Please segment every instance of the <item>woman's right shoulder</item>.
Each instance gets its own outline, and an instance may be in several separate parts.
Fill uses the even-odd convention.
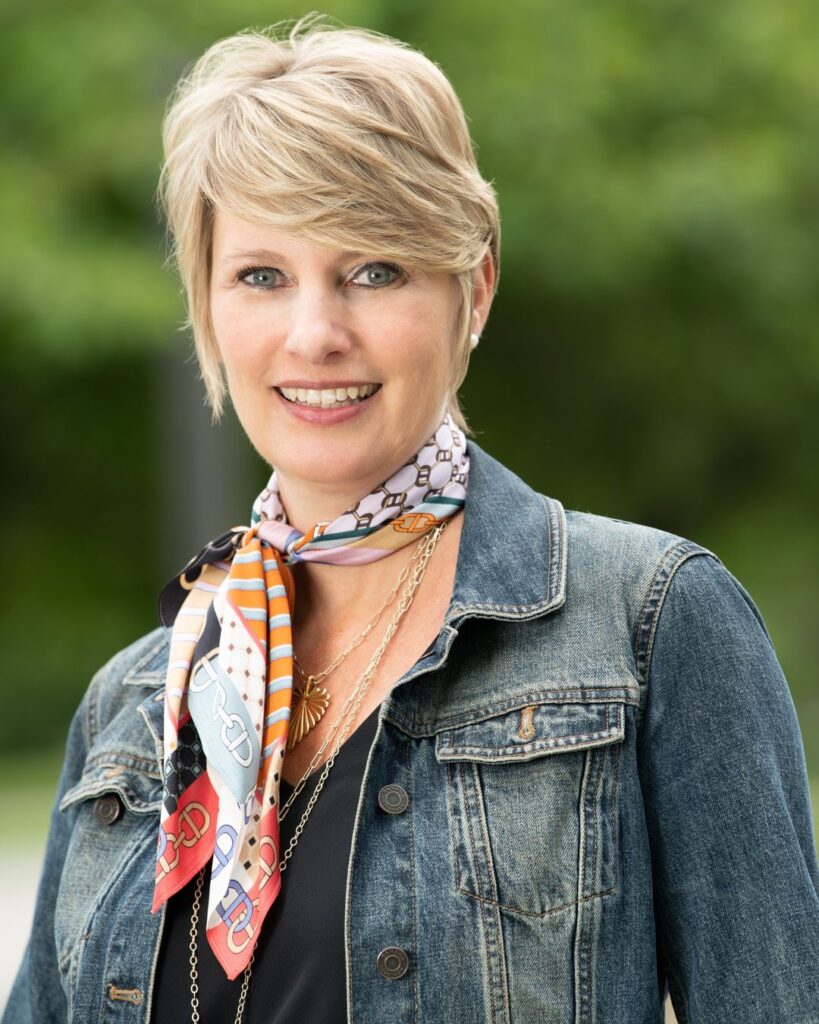
[[[159,688],[163,685],[167,669],[169,650],[169,637],[164,627],[160,626],[138,638],[112,655],[95,673],[90,682],[83,700],[92,733],[100,732],[122,709],[123,705],[143,700],[148,690]]]

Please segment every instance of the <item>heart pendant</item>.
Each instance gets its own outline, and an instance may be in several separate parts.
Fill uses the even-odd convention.
[[[316,684],[313,676],[310,676],[303,688],[295,687],[293,705],[290,718],[287,745],[287,749],[291,749],[302,740],[323,716],[330,702],[330,694],[328,690]]]

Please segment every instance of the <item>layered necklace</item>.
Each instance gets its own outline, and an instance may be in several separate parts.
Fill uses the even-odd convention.
[[[392,603],[399,588],[406,579],[420,553],[417,549],[410,562],[404,569],[379,609],[371,618],[362,632],[323,670],[315,674],[306,674],[303,669],[294,651],[293,662],[302,680],[302,686],[294,686],[287,749],[292,750],[322,718],[330,703],[331,695],[329,691],[318,684],[340,665],[343,660],[365,640],[388,606]]]
[[[299,665],[299,672],[305,684],[301,689],[294,688],[294,721],[301,722],[299,738],[286,746],[291,750],[315,726],[329,706],[330,693],[316,684],[318,680],[326,678],[369,634],[404,582],[409,578],[389,625],[368,664],[321,745],[311,760],[279,814],[279,822],[284,819],[310,776],[320,764],[324,752],[335,740],[335,744],[279,864],[280,873],[284,871],[352,724],[383,655],[411,604],[416,591],[422,582],[430,558],[449,520],[445,520],[419,541],[410,561],[402,571],[386,600],[356,639],[321,672],[306,677]],[[189,931],[191,1022],[196,1024],[200,1021],[199,1002],[197,939],[201,900],[206,870],[204,866],[197,877]],[[255,949],[243,973],[234,1024],[242,1023],[255,956]]]

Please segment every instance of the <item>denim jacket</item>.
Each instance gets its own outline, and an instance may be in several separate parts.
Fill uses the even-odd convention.
[[[662,1024],[662,1001],[669,991],[680,1024],[815,1024],[819,1019],[819,879],[805,759],[794,706],[764,622],[748,593],[712,552],[684,538],[644,526],[564,508],[557,500],[540,495],[470,440],[471,472],[453,594],[439,637],[384,699],[363,776],[348,865],[345,916],[348,1021],[352,1024]],[[148,1024],[165,910],[151,916],[161,790],[162,700],[169,641],[161,627],[115,655],[93,678],[71,725],[35,911],[35,925],[2,1024],[48,1024],[52,1022]],[[403,813],[384,813],[377,797],[384,786],[399,786],[408,798]],[[402,970],[382,970],[387,947]]]

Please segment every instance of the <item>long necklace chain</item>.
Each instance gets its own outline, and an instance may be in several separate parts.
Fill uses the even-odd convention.
[[[420,539],[417,563],[414,557],[402,573],[394,591],[411,572],[411,580],[399,599],[395,613],[380,643],[333,726],[308,766],[279,815],[281,821],[319,763],[323,753],[344,721],[339,739],[324,767],[318,781],[279,865],[280,872],[284,871],[332,767],[376,669],[401,620],[410,606],[415,593],[423,578],[429,560],[449,520],[443,520],[440,525]],[[206,870],[203,866],[197,878],[191,919],[189,949],[191,1005],[191,1024],[199,1024],[197,934],[202,892]],[[243,976],[234,1024],[241,1024],[255,957],[255,948]]]

